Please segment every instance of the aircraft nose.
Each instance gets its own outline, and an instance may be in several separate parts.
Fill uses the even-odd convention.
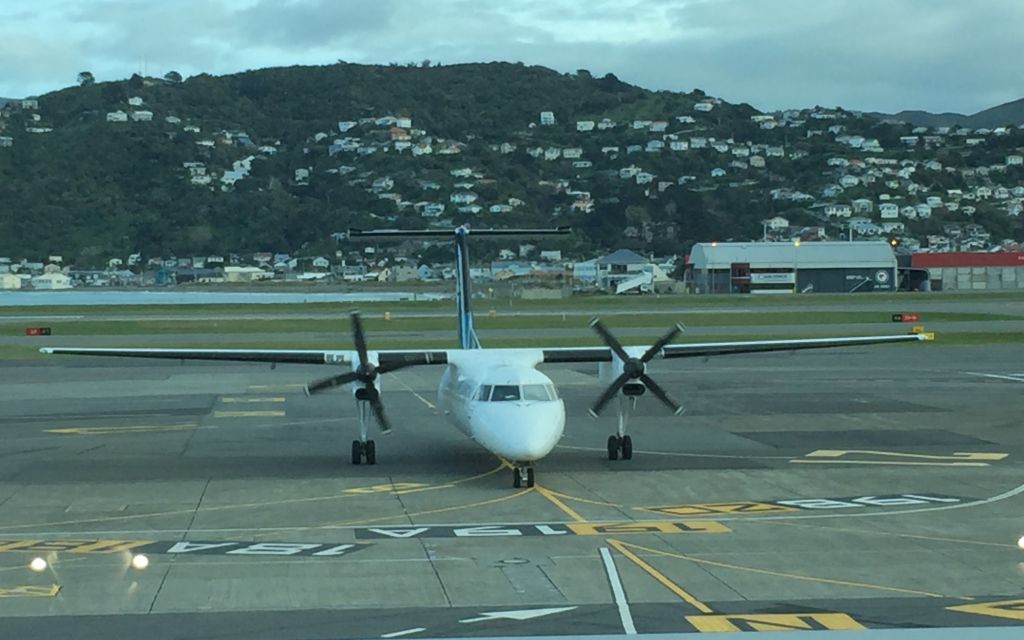
[[[534,461],[544,457],[553,449],[561,437],[564,427],[564,407],[561,401],[519,405],[508,403],[493,403],[503,405],[502,410],[490,416],[479,415],[480,425],[476,430],[478,441],[494,453],[511,461],[520,462]]]

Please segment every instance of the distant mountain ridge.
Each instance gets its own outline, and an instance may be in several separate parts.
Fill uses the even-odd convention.
[[[969,115],[948,112],[937,114],[925,111],[915,110],[906,110],[893,114],[874,112],[864,113],[868,116],[883,120],[898,120],[918,126],[934,127],[939,126],[963,126],[971,128],[993,128],[1006,125],[1021,126],[1024,122],[1024,98],[1016,100]]]

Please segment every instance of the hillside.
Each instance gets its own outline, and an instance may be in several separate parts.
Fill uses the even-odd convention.
[[[987,170],[1020,148],[1024,138],[1016,128],[974,142],[952,135],[907,144],[911,125],[891,125],[843,111],[816,108],[770,115],[694,92],[655,92],[581,70],[573,75],[511,63],[436,66],[337,65],[267,69],[220,77],[200,75],[181,83],[142,77],[65,89],[38,97],[38,108],[15,102],[3,108],[0,129],[0,256],[42,257],[59,253],[79,265],[104,265],[109,257],[229,254],[255,252],[334,253],[332,234],[353,226],[419,227],[468,222],[476,226],[571,224],[578,232],[561,248],[576,257],[620,246],[661,254],[683,253],[694,240],[758,238],[767,233],[762,220],[783,215],[787,225],[774,224],[774,236],[841,234],[850,214],[827,206],[861,200],[858,232],[868,236],[903,234],[912,239],[943,232],[943,223],[977,223],[995,240],[1021,237],[1016,214],[1008,215],[1018,194],[991,201],[945,204],[949,190],[1019,186],[1024,180],[1020,167],[1010,166],[995,180]],[[900,207],[899,221],[882,222],[876,210],[886,200]],[[942,196],[943,205],[924,205],[926,196]],[[541,124],[541,112],[552,112],[554,123]]]
[[[905,110],[895,114],[871,113],[866,115],[884,120],[888,119],[899,120],[917,126],[937,127],[944,126],[962,126],[972,128],[994,128],[1007,125],[1018,126],[1024,125],[1024,98],[1022,98],[969,115],[948,112],[936,114],[924,111]]]

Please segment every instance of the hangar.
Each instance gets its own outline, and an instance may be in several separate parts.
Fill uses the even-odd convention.
[[[827,292],[895,291],[897,263],[892,247],[885,241],[843,242],[795,242],[715,242],[694,244],[689,256],[685,277],[690,290],[701,293],[753,293],[757,294]]]

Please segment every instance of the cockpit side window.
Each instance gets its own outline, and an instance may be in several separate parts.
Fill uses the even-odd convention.
[[[491,402],[502,401],[517,401],[521,399],[519,386],[513,385],[494,385],[491,397]]]
[[[474,399],[478,401],[488,401],[490,398],[492,390],[492,385],[482,385],[479,389],[477,394]]]
[[[522,399],[525,401],[550,401],[555,399],[548,385],[542,384],[529,384],[522,387]]]

